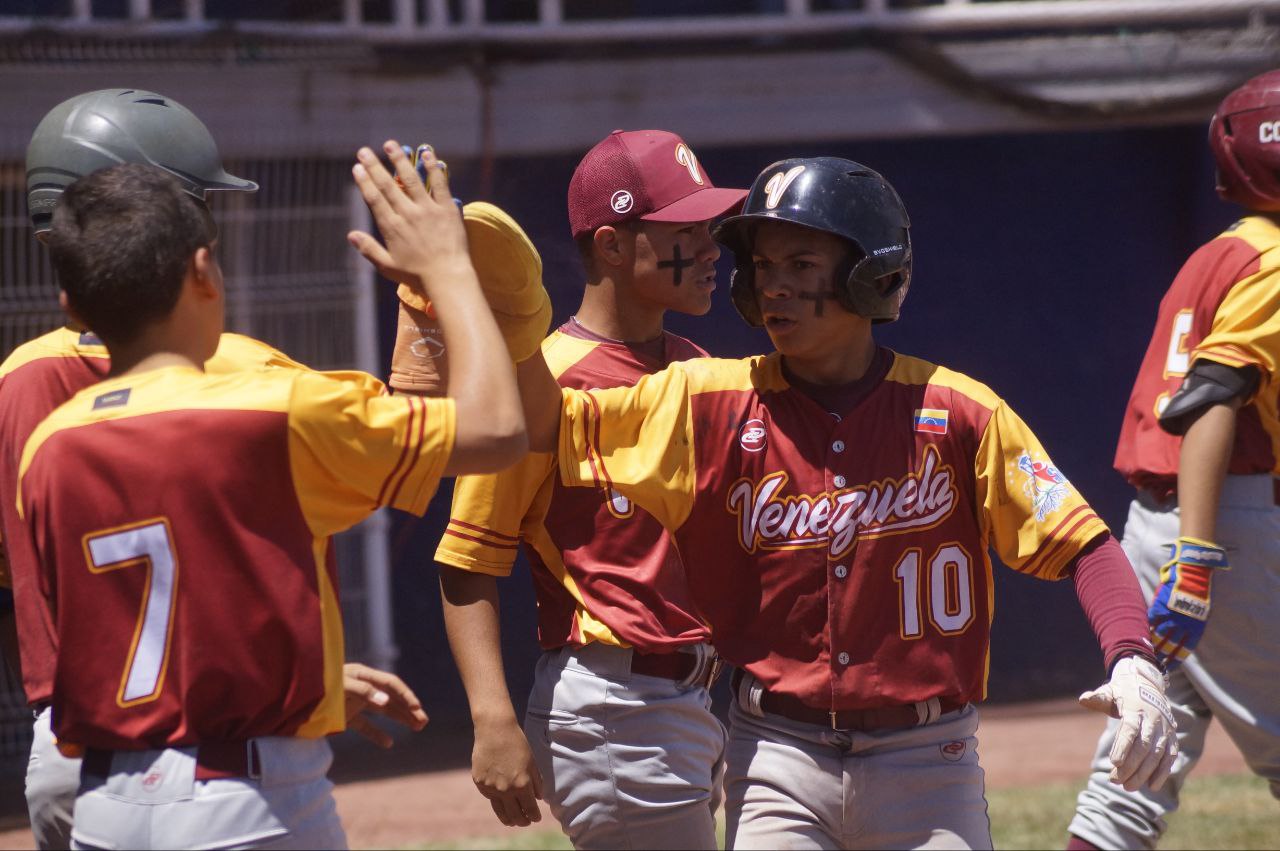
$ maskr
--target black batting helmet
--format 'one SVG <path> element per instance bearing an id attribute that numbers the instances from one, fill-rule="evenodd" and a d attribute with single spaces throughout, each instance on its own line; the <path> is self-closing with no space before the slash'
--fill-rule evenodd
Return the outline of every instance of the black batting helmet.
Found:
<path id="1" fill-rule="evenodd" d="M 909 285 L 911 266 L 910 222 L 905 208 L 893 187 L 877 172 L 852 160 L 830 157 L 786 159 L 767 167 L 754 181 L 740 214 L 726 219 L 718 225 L 713 236 L 735 254 L 735 267 L 730 287 L 733 304 L 750 325 L 761 326 L 763 321 L 755 290 L 752 251 L 755 226 L 761 221 L 785 221 L 835 235 L 849 241 L 853 249 L 847 271 L 838 272 L 835 287 L 838 301 L 846 309 L 877 322 L 896 321 Z"/>
<path id="2" fill-rule="evenodd" d="M 77 95 L 55 106 L 38 124 L 27 149 L 26 160 L 29 216 L 37 235 L 50 229 L 53 210 L 63 190 L 78 178 L 97 170 L 123 163 L 156 165 L 176 178 L 186 192 L 204 203 L 208 191 L 220 190 L 257 191 L 257 183 L 231 175 L 223 169 L 216 145 L 206 126 L 192 112 L 174 100 L 152 92 L 133 89 L 105 89 Z"/>

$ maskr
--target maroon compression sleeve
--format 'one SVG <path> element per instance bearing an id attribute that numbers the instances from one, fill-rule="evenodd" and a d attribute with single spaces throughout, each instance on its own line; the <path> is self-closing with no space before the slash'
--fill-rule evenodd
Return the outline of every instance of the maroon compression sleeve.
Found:
<path id="1" fill-rule="evenodd" d="M 1149 636 L 1146 604 L 1140 587 L 1127 557 L 1117 541 L 1108 533 L 1102 533 L 1088 543 L 1067 568 L 1074 582 L 1078 598 L 1103 651 L 1107 671 L 1124 655 L 1140 655 L 1152 662 L 1156 662 Z"/>

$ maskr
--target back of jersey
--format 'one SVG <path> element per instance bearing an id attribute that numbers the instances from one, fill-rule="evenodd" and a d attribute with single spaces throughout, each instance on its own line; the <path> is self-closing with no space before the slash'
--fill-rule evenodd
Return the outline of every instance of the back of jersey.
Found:
<path id="1" fill-rule="evenodd" d="M 79 394 L 37 429 L 23 455 L 19 506 L 38 554 L 45 593 L 52 603 L 59 643 L 54 684 L 54 727 L 63 742 L 109 749 L 162 747 L 272 735 L 320 736 L 343 729 L 342 628 L 329 535 L 356 523 L 382 503 L 422 512 L 435 487 L 452 441 L 452 403 L 388 397 L 377 381 L 340 380 L 295 369 L 212 377 L 191 368 L 176 367 L 110 380 Z"/>
<path id="2" fill-rule="evenodd" d="M 1270 216 L 1254 215 L 1242 219 L 1191 255 L 1162 299 L 1155 328 L 1127 406 L 1113 466 L 1133 485 L 1166 497 L 1175 489 L 1181 439 L 1160 429 L 1159 417 L 1196 360 L 1207 359 L 1233 367 L 1252 366 L 1260 370 L 1262 390 L 1240 411 L 1229 472 L 1239 474 L 1280 472 L 1280 422 L 1275 403 L 1277 309 L 1280 305 L 1280 225 Z"/>
<path id="3" fill-rule="evenodd" d="M 48 699 L 52 690 L 51 671 L 55 644 L 50 617 L 44 607 L 28 605 L 38 595 L 27 590 L 36 575 L 34 555 L 21 530 L 16 508 L 17 474 L 22 451 L 29 436 L 46 416 L 79 391 L 99 381 L 111 367 L 107 350 L 95 336 L 63 327 L 43 335 L 16 348 L 0 367 L 0 526 L 6 558 L 0 560 L 4 568 L 0 584 L 14 589 L 24 690 L 33 705 Z"/>

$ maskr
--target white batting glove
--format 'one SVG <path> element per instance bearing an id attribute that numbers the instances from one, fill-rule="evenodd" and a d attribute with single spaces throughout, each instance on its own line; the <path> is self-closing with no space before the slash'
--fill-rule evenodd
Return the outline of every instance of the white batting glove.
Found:
<path id="1" fill-rule="evenodd" d="M 1110 756 L 1113 766 L 1109 779 L 1129 791 L 1136 791 L 1144 786 L 1154 789 L 1160 788 L 1168 778 L 1178 753 L 1175 722 L 1166 696 L 1164 676 L 1152 663 L 1138 656 L 1128 656 L 1118 661 L 1113 668 L 1109 682 L 1080 696 L 1079 701 L 1086 708 L 1122 720 Z"/>

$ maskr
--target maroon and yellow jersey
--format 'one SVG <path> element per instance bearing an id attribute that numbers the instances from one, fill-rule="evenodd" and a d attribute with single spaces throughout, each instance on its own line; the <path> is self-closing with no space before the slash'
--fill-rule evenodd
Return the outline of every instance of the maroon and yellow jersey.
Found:
<path id="1" fill-rule="evenodd" d="M 95 335 L 62 327 L 17 347 L 0 367 L 0 521 L 9 565 L 0 576 L 0 584 L 13 588 L 25 693 L 32 704 L 48 700 L 52 689 L 53 663 L 57 643 L 52 621 L 43 596 L 35 589 L 36 562 L 26 537 L 10 531 L 20 529 L 16 509 L 17 475 L 22 449 L 39 422 L 82 389 L 100 381 L 111 367 L 107 351 Z M 206 363 L 206 370 L 215 374 L 273 367 L 304 368 L 282 353 L 259 341 L 239 334 L 222 334 L 216 355 Z"/>
<path id="2" fill-rule="evenodd" d="M 596 641 L 657 652 L 708 640 L 708 630 L 693 610 L 678 551 L 659 522 L 618 493 L 563 487 L 551 454 L 532 454 L 514 467 L 495 475 L 460 477 L 456 483 L 451 519 L 436 553 L 436 561 L 459 569 L 497 576 L 510 575 L 518 546 L 522 543 L 530 560 L 538 604 L 540 644 L 547 649 Z M 671 363 L 707 355 L 688 339 L 665 333 L 659 356 L 653 357 L 639 347 L 587 337 L 569 323 L 545 339 L 542 350 L 552 372 L 563 387 L 589 389 L 628 386 Z"/>
<path id="3" fill-rule="evenodd" d="M 561 474 L 568 484 L 609 488 L 649 510 L 676 538 L 696 605 L 711 626 L 713 642 L 726 660 L 753 673 L 768 687 L 826 711 L 868 708 L 940 698 L 977 701 L 985 696 L 993 590 L 989 546 L 1011 568 L 1043 579 L 1058 579 L 1083 546 L 1107 528 L 1050 460 L 1028 427 L 988 387 L 952 371 L 881 348 L 876 382 L 841 419 L 787 383 L 778 354 L 738 361 L 705 359 L 675 365 L 628 388 L 588 392 L 566 390 L 559 448 Z"/>
<path id="4" fill-rule="evenodd" d="M 1132 485 L 1166 495 L 1174 493 L 1182 438 L 1163 432 L 1157 419 L 1197 359 L 1204 359 L 1235 367 L 1256 366 L 1261 379 L 1256 395 L 1238 412 L 1234 447 L 1228 468 L 1232 474 L 1280 473 L 1280 416 L 1276 410 L 1280 392 L 1280 226 L 1271 217 L 1256 215 L 1241 219 L 1190 256 L 1161 302 L 1155 327 L 1128 404 L 1113 465 Z"/>

